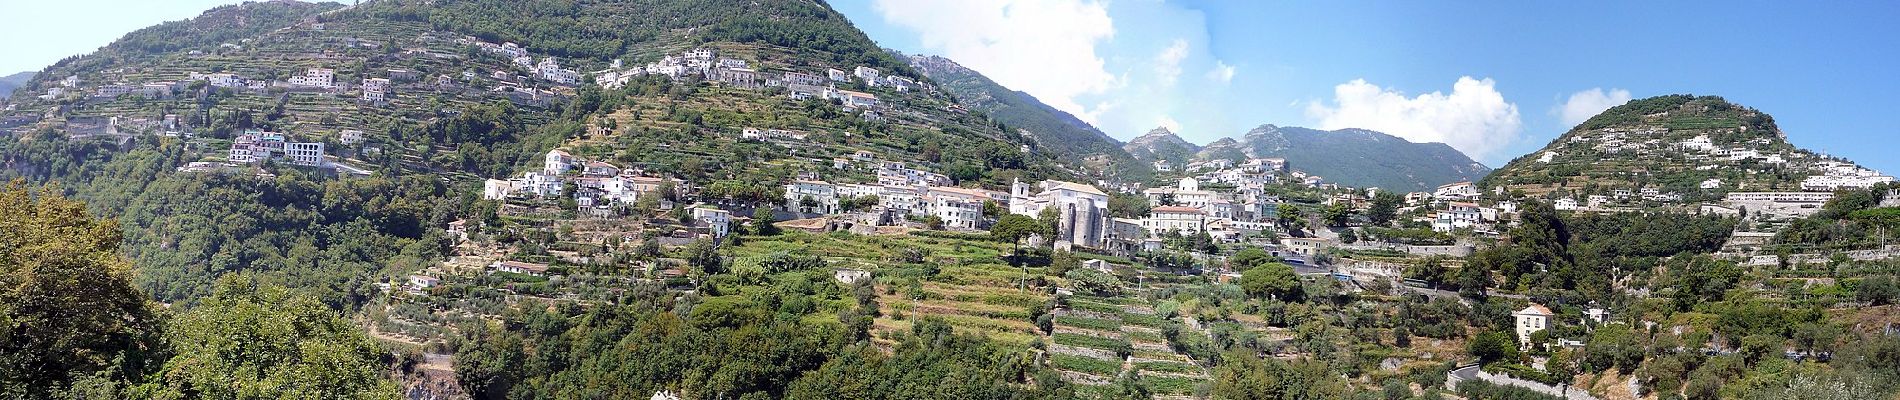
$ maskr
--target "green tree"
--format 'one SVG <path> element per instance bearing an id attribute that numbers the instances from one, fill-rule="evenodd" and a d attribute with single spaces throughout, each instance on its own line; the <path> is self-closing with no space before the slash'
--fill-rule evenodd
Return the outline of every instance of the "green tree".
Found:
<path id="1" fill-rule="evenodd" d="M 1291 266 L 1281 263 L 1268 263 L 1262 265 L 1258 265 L 1244 272 L 1238 281 L 1239 286 L 1249 295 L 1258 298 L 1272 298 L 1284 301 L 1292 301 L 1298 299 L 1301 293 L 1300 281 Z"/>
<path id="2" fill-rule="evenodd" d="M 1295 204 L 1287 203 L 1278 206 L 1276 214 L 1277 223 L 1285 232 L 1291 232 L 1302 231 L 1306 226 L 1306 219 L 1303 208 Z"/>
<path id="3" fill-rule="evenodd" d="M 763 236 L 770 236 L 779 234 L 779 230 L 775 225 L 775 220 L 772 211 L 766 207 L 759 207 L 754 210 L 752 225 L 754 233 Z"/>
<path id="4" fill-rule="evenodd" d="M 1643 360 L 1645 349 L 1639 341 L 1638 335 L 1628 324 L 1611 324 L 1597 328 L 1591 335 L 1583 350 L 1581 364 L 1590 371 L 1607 371 L 1613 367 L 1627 373 L 1634 370 Z"/>
<path id="5" fill-rule="evenodd" d="M 700 239 L 694 241 L 681 249 L 682 257 L 690 264 L 696 268 L 697 272 L 708 275 L 717 274 L 725 272 L 723 258 L 719 253 L 716 245 L 711 239 Z"/>
<path id="6" fill-rule="evenodd" d="M 1113 295 L 1119 293 L 1120 285 L 1120 280 L 1112 275 L 1090 268 L 1076 268 L 1067 272 L 1064 277 L 1071 281 L 1077 289 L 1101 295 Z"/>
<path id="7" fill-rule="evenodd" d="M 231 275 L 219 280 L 213 294 L 175 320 L 165 337 L 176 356 L 166 362 L 153 381 L 131 391 L 154 398 L 268 399 L 273 398 L 398 399 L 395 383 L 383 378 L 384 358 L 391 356 L 356 326 L 310 295 L 257 281 L 253 276 Z"/>
<path id="8" fill-rule="evenodd" d="M 1176 270 L 1185 270 L 1194 267 L 1194 259 L 1190 256 L 1186 254 L 1178 252 L 1164 250 L 1156 252 L 1143 254 L 1139 257 L 1151 268 L 1157 269 Z"/>
<path id="9" fill-rule="evenodd" d="M 1044 226 L 1039 232 L 1049 239 L 1049 243 L 1052 244 L 1056 241 L 1055 233 L 1061 231 L 1061 213 L 1057 206 L 1051 206 L 1042 208 L 1035 219 Z"/>
<path id="10" fill-rule="evenodd" d="M 1432 285 L 1439 285 L 1445 283 L 1445 276 L 1447 269 L 1444 265 L 1444 256 L 1431 256 L 1415 264 L 1410 265 L 1404 270 L 1404 274 L 1407 278 L 1420 280 Z"/>
<path id="11" fill-rule="evenodd" d="M 72 377 L 115 368 L 118 375 L 138 375 L 158 329 L 158 322 L 144 296 L 130 282 L 130 268 L 118 253 L 122 233 L 115 222 L 90 218 L 83 204 L 60 197 L 55 186 L 31 191 L 19 180 L 0 190 L 0 397 L 49 398 Z"/>
<path id="12" fill-rule="evenodd" d="M 1478 359 L 1482 364 L 1489 364 L 1494 362 L 1514 360 L 1518 355 L 1517 347 L 1514 339 L 1510 333 L 1495 331 L 1482 333 L 1472 338 L 1467 344 L 1467 352 Z"/>
<path id="13" fill-rule="evenodd" d="M 1141 218 L 1149 215 L 1151 208 L 1149 200 L 1143 196 L 1133 194 L 1113 193 L 1110 198 L 1108 207 L 1111 215 L 1115 217 L 1124 218 Z"/>
<path id="14" fill-rule="evenodd" d="M 1379 191 L 1373 198 L 1365 215 L 1373 226 L 1386 227 L 1396 217 L 1398 209 L 1403 205 L 1404 199 L 1401 195 L 1388 191 Z"/>
<path id="15" fill-rule="evenodd" d="M 982 213 L 985 217 L 992 218 L 999 218 L 1009 212 L 1006 208 L 998 202 L 990 200 L 983 201 L 982 209 Z"/>
<path id="16" fill-rule="evenodd" d="M 1322 362 L 1309 360 L 1286 361 L 1277 359 L 1264 359 L 1248 352 L 1234 352 L 1222 357 L 1224 361 L 1212 371 L 1210 394 L 1212 398 L 1234 400 L 1291 400 L 1348 398 L 1349 388 L 1342 375 L 1331 370 Z"/>
<path id="17" fill-rule="evenodd" d="M 1227 264 L 1229 268 L 1235 271 L 1246 271 L 1258 266 L 1265 265 L 1269 263 L 1279 263 L 1280 259 L 1259 248 L 1249 247 L 1238 251 L 1227 259 Z"/>
<path id="18" fill-rule="evenodd" d="M 1894 303 L 1900 299 L 1900 286 L 1897 286 L 1893 277 L 1886 275 L 1873 275 L 1862 279 L 1855 285 L 1855 295 L 1858 300 L 1868 302 L 1875 307 Z"/>
<path id="19" fill-rule="evenodd" d="M 989 228 L 993 238 L 1012 243 L 1017 243 L 1030 236 L 1045 233 L 1045 225 L 1038 221 L 1027 216 L 1016 214 L 1005 215 Z"/>
<path id="20" fill-rule="evenodd" d="M 1331 227 L 1343 227 L 1347 225 L 1354 213 L 1351 202 L 1339 201 L 1325 208 L 1322 212 L 1321 217 Z"/>

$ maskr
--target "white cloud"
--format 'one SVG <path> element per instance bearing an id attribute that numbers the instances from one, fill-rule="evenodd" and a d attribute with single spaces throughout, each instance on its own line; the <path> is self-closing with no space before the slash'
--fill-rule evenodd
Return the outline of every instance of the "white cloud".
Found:
<path id="1" fill-rule="evenodd" d="M 1080 104 L 1079 96 L 1102 93 L 1115 85 L 1115 76 L 1107 71 L 1095 47 L 1113 36 L 1115 30 L 1104 3 L 1087 0 L 875 0 L 874 7 L 887 22 L 918 32 L 922 46 L 980 72 L 1005 86 L 1027 92 L 1055 108 L 1090 119 L 1095 115 Z"/>
<path id="2" fill-rule="evenodd" d="M 1208 71 L 1207 76 L 1211 79 L 1223 84 L 1230 83 L 1236 72 L 1236 67 L 1227 64 L 1221 60 L 1216 60 L 1213 68 Z"/>
<path id="3" fill-rule="evenodd" d="M 1475 79 L 1467 76 L 1459 78 L 1450 94 L 1435 91 L 1410 97 L 1399 91 L 1380 87 L 1360 79 L 1336 85 L 1333 102 L 1315 101 L 1308 104 L 1306 115 L 1324 129 L 1362 128 L 1383 132 L 1415 142 L 1443 142 L 1476 159 L 1483 159 L 1519 138 L 1522 126 L 1516 105 L 1506 101 L 1491 79 Z"/>
<path id="4" fill-rule="evenodd" d="M 1572 127 L 1580 124 L 1609 108 L 1627 103 L 1632 98 L 1629 91 L 1622 89 L 1612 89 L 1607 92 L 1599 87 L 1577 92 L 1569 96 L 1568 100 L 1555 111 L 1559 114 L 1562 122 L 1567 127 Z"/>
<path id="5" fill-rule="evenodd" d="M 1181 62 L 1188 56 L 1188 42 L 1184 39 L 1175 39 L 1172 44 L 1156 56 L 1155 67 L 1155 72 L 1162 86 L 1169 86 L 1175 83 L 1182 71 Z"/>

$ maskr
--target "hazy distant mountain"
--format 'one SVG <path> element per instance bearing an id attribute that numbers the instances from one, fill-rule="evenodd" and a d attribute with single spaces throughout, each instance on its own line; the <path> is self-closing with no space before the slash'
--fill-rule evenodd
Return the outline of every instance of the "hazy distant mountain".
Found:
<path id="1" fill-rule="evenodd" d="M 33 78 L 37 72 L 35 71 L 28 71 L 13 74 L 4 77 L 0 77 L 0 99 L 9 98 L 12 93 L 18 88 L 23 86 Z"/>
<path id="2" fill-rule="evenodd" d="M 1379 132 L 1361 129 L 1348 129 L 1325 131 L 1306 128 L 1263 125 L 1246 133 L 1241 140 L 1247 155 L 1257 158 L 1285 158 L 1291 168 L 1323 177 L 1325 181 L 1356 187 L 1377 187 L 1388 190 L 1413 191 L 1430 189 L 1442 184 L 1480 179 L 1491 170 L 1448 145 L 1441 143 L 1417 143 Z"/>
<path id="3" fill-rule="evenodd" d="M 1201 148 L 1194 158 L 1201 160 L 1214 160 L 1219 159 L 1232 161 L 1238 163 L 1247 159 L 1246 146 L 1242 143 L 1232 138 L 1221 138 Z"/>
<path id="4" fill-rule="evenodd" d="M 1244 134 L 1240 139 L 1222 138 L 1201 147 L 1186 141 L 1164 128 L 1158 128 L 1129 141 L 1123 148 L 1142 161 L 1166 160 L 1181 169 L 1188 162 L 1221 159 L 1239 162 L 1251 158 L 1285 158 L 1292 169 L 1323 177 L 1327 181 L 1355 187 L 1378 187 L 1390 190 L 1411 191 L 1429 189 L 1441 184 L 1479 179 L 1491 170 L 1443 143 L 1415 143 L 1374 131 L 1359 129 L 1324 131 L 1305 128 L 1263 125 Z"/>
<path id="5" fill-rule="evenodd" d="M 1136 158 L 1145 162 L 1152 162 L 1158 160 L 1165 160 L 1178 167 L 1188 162 L 1200 151 L 1200 147 L 1184 140 L 1164 127 L 1157 127 L 1143 135 L 1132 139 L 1123 145 L 1123 149 Z"/>

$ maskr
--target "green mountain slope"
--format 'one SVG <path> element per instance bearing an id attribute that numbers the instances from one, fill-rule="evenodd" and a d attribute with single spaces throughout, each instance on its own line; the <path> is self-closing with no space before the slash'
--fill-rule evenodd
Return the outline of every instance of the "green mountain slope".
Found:
<path id="1" fill-rule="evenodd" d="M 1828 159 L 1790 144 L 1769 114 L 1713 96 L 1669 95 L 1636 100 L 1607 110 L 1568 131 L 1543 148 L 1509 162 L 1481 182 L 1484 187 L 1503 186 L 1535 194 L 1561 190 L 1591 194 L 1616 189 L 1656 188 L 1666 192 L 1682 193 L 1691 198 L 1714 198 L 1727 191 L 1798 190 L 1806 177 L 1821 172 L 1822 164 L 1840 162 L 1852 168 L 1849 162 Z M 1714 187 L 1703 188 L 1705 181 Z"/>
<path id="2" fill-rule="evenodd" d="M 480 195 L 481 178 L 508 178 L 539 167 L 551 148 L 709 187 L 713 201 L 757 201 L 776 196 L 782 184 L 803 173 L 838 182 L 877 182 L 871 161 L 836 169 L 838 161 L 870 157 L 947 175 L 963 186 L 1003 189 L 1011 180 L 1077 179 L 1083 166 L 1058 163 L 1055 153 L 1020 151 L 1038 142 L 979 113 L 956 113 L 955 100 L 940 90 L 898 91 L 851 81 L 837 86 L 879 96 L 878 115 L 847 111 L 830 101 L 789 99 L 781 89 L 743 89 L 686 78 L 645 75 L 612 90 L 588 83 L 570 86 L 542 79 L 507 58 L 481 49 L 475 42 L 515 42 L 539 60 L 555 56 L 565 69 L 603 71 L 615 57 L 635 66 L 692 48 L 708 48 L 766 71 L 799 71 L 823 76 L 825 70 L 871 66 L 892 75 L 922 78 L 821 2 L 792 1 L 758 5 L 727 1 L 434 1 L 382 0 L 350 8 L 290 2 L 259 2 L 214 9 L 199 17 L 134 32 L 98 53 L 66 60 L 36 77 L 35 86 L 57 85 L 57 77 L 78 76 L 82 84 L 59 99 L 21 101 L 12 116 L 50 116 L 14 130 L 0 146 L 0 176 L 64 182 L 106 215 L 128 222 L 128 251 L 142 266 L 139 283 L 161 300 L 184 301 L 198 297 L 219 274 L 246 271 L 297 276 L 295 283 L 331 287 L 339 300 L 375 281 L 362 278 L 400 266 L 367 264 L 352 257 L 305 257 L 304 250 L 349 249 L 371 242 L 399 251 L 406 240 L 418 240 L 469 209 L 463 199 Z M 401 205 L 326 210 L 320 218 L 292 211 L 334 182 L 325 171 L 275 164 L 223 167 L 231 140 L 249 128 L 285 132 L 295 141 L 323 142 L 335 162 L 369 170 L 379 199 L 403 187 Z M 289 87 L 287 80 L 316 67 L 335 71 L 336 91 Z M 366 235 L 302 235 L 295 232 L 326 232 L 358 220 L 358 214 L 371 214 L 374 242 L 345 241 Z M 160 95 L 95 96 L 101 86 L 130 86 L 173 81 Z M 193 75 L 229 72 L 261 84 L 262 89 L 212 87 Z M 366 102 L 359 84 L 369 78 L 395 78 L 386 102 Z M 797 131 L 807 138 L 788 142 L 743 140 L 747 128 Z M 161 136 L 155 121 L 175 115 L 191 138 Z M 235 177 L 174 171 L 192 162 L 230 170 Z M 194 221 L 191 226 L 238 226 L 229 232 L 182 230 L 171 221 Z M 361 143 L 342 139 L 345 130 L 363 131 Z M 275 216 L 269 221 L 230 220 L 254 215 Z M 282 178 L 260 181 L 248 179 L 255 172 Z"/>
<path id="3" fill-rule="evenodd" d="M 1115 139 L 1068 113 L 1044 104 L 1029 94 L 1006 88 L 975 71 L 962 66 L 945 57 L 914 55 L 909 57 L 912 66 L 957 98 L 964 107 L 983 112 L 1012 129 L 1022 129 L 1034 140 L 1037 147 L 1055 154 L 1058 160 L 1080 160 L 1075 167 L 1087 171 L 1101 171 L 1110 178 L 1134 181 L 1145 180 L 1152 172 L 1149 166 L 1126 153 Z"/>

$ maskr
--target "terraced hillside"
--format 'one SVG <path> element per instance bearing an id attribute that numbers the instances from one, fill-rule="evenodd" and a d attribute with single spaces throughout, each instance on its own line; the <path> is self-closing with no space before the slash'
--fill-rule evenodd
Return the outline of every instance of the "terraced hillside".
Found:
<path id="1" fill-rule="evenodd" d="M 1515 159 L 1480 182 L 1486 188 L 1501 186 L 1533 195 L 1559 191 L 1587 194 L 1605 194 L 1612 190 L 1656 189 L 1662 192 L 1683 194 L 1686 200 L 1714 199 L 1729 191 L 1800 190 L 1807 177 L 1828 173 L 1829 169 L 1857 169 L 1850 161 L 1829 158 L 1791 145 L 1770 114 L 1713 96 L 1671 95 L 1636 100 L 1609 109 L 1575 127 L 1540 150 Z"/>

